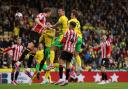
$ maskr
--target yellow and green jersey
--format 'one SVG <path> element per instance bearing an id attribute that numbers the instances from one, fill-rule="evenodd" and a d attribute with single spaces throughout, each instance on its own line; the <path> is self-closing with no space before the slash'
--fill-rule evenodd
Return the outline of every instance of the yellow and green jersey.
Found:
<path id="1" fill-rule="evenodd" d="M 72 21 L 76 23 L 76 25 L 75 30 L 79 37 L 82 38 L 82 34 L 80 28 L 80 22 L 75 18 L 71 19 L 67 22 L 69 23 L 72 22 Z"/>
<path id="2" fill-rule="evenodd" d="M 54 42 L 55 36 L 55 31 L 50 29 L 46 29 L 41 36 L 39 40 L 39 42 L 45 41 L 44 42 L 46 47 L 51 47 L 52 43 Z"/>
<path id="3" fill-rule="evenodd" d="M 61 16 L 58 21 L 57 23 L 61 23 L 60 24 L 59 28 L 60 34 L 63 34 L 69 29 L 68 24 L 68 18 L 65 16 Z"/>

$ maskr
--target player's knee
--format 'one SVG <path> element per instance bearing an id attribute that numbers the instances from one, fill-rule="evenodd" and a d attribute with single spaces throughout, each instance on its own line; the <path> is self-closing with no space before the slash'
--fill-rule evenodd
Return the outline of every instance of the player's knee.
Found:
<path id="1" fill-rule="evenodd" d="M 62 65 L 63 65 L 63 60 L 61 59 L 59 59 L 59 64 Z"/>
<path id="2" fill-rule="evenodd" d="M 70 63 L 71 62 L 67 62 L 66 65 L 67 70 L 68 69 L 71 68 Z"/>
<path id="3" fill-rule="evenodd" d="M 79 56 L 79 52 L 75 51 L 74 54 L 75 57 Z"/>
<path id="4" fill-rule="evenodd" d="M 27 68 L 24 70 L 30 72 L 30 68 Z"/>
<path id="5" fill-rule="evenodd" d="M 53 46 L 49 49 L 52 51 L 54 51 L 55 47 L 56 46 Z"/>
<path id="6" fill-rule="evenodd" d="M 49 49 L 52 51 L 55 51 L 59 49 L 57 46 L 53 46 Z"/>
<path id="7" fill-rule="evenodd" d="M 107 69 L 103 66 L 101 66 L 101 71 L 104 72 L 105 72 L 105 69 Z"/>

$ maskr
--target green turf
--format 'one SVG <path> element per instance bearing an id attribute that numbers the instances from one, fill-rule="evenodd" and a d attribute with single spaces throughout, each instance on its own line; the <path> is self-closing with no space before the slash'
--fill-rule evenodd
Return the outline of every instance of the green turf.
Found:
<path id="1" fill-rule="evenodd" d="M 50 84 L 42 84 L 44 85 L 36 84 L 32 84 L 31 86 L 27 84 L 20 84 L 16 86 L 9 84 L 0 84 L 0 89 L 128 89 L 128 83 L 112 83 L 104 85 L 99 85 L 95 83 L 71 83 L 66 86 L 62 86 Z"/>

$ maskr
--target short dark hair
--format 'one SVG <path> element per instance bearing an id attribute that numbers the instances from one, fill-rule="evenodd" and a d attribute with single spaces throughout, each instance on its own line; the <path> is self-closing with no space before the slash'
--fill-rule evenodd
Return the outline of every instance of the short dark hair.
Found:
<path id="1" fill-rule="evenodd" d="M 58 8 L 59 9 L 57 10 L 62 9 L 64 12 L 65 10 L 63 6 L 59 6 Z"/>
<path id="2" fill-rule="evenodd" d="M 43 12 L 46 13 L 51 12 L 51 9 L 49 8 L 44 8 Z"/>
<path id="3" fill-rule="evenodd" d="M 74 14 L 72 15 L 75 15 L 75 17 L 78 17 L 78 12 L 74 9 L 70 12 Z"/>
<path id="4" fill-rule="evenodd" d="M 70 24 L 74 29 L 76 27 L 76 23 L 73 21 L 71 21 Z"/>

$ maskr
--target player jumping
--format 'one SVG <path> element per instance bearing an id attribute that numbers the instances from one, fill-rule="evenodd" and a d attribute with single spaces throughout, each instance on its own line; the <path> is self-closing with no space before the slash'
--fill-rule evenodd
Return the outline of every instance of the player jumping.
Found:
<path id="1" fill-rule="evenodd" d="M 35 43 L 35 45 L 34 45 L 34 43 L 32 42 L 28 43 L 28 47 L 26 49 L 22 54 L 18 62 L 16 62 L 16 67 L 20 67 L 19 66 L 24 59 L 27 54 L 30 53 L 32 54 L 29 56 L 29 60 L 27 62 L 27 66 L 28 68 L 26 68 L 26 72 L 28 76 L 31 76 L 29 71 L 28 71 L 30 67 L 31 68 L 32 61 L 34 57 L 35 53 L 34 48 L 34 46 L 36 45 L 37 47 L 38 41 L 39 39 L 39 37 L 42 33 L 44 30 L 45 29 L 49 27 L 46 25 L 46 17 L 49 17 L 51 14 L 51 9 L 47 8 L 46 7 L 43 11 L 43 13 L 39 13 L 35 19 L 36 24 L 35 24 L 33 28 L 32 27 L 33 32 L 36 32 L 34 33 L 38 35 L 36 35 L 38 39 L 36 39 L 35 38 L 35 36 L 34 34 L 33 36 L 34 38 L 31 39 L 35 41 Z"/>

